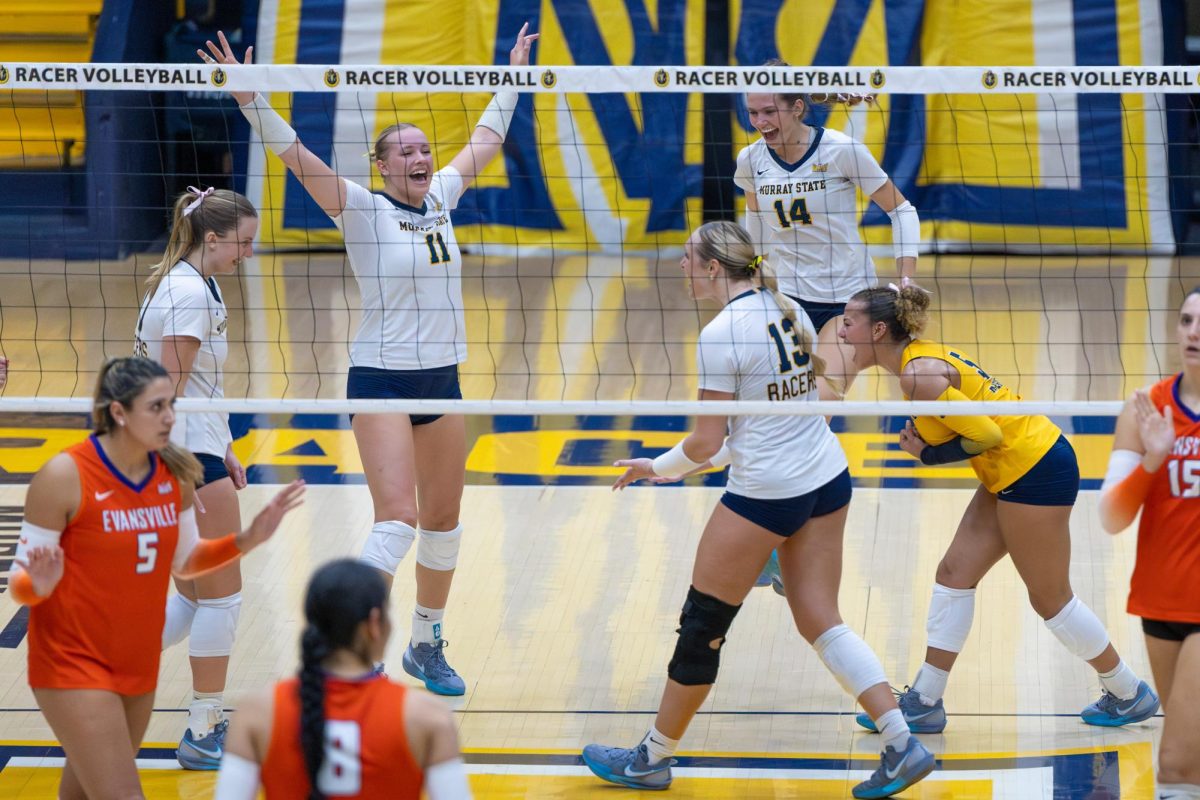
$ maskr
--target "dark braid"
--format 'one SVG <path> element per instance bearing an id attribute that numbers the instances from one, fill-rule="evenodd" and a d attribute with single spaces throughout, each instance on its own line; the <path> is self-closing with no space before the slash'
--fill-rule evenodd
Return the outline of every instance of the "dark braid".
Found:
<path id="1" fill-rule="evenodd" d="M 301 745 L 310 782 L 309 800 L 324 800 L 325 796 L 319 789 L 317 781 L 325 756 L 325 676 L 323 664 L 337 649 L 353 650 L 361 623 L 368 619 L 372 610 L 386 608 L 387 588 L 378 571 L 355 560 L 342 559 L 328 563 L 317 571 L 309 583 L 305 604 L 306 627 L 301 640 L 301 669 L 299 677 L 299 693 L 301 708 Z"/>

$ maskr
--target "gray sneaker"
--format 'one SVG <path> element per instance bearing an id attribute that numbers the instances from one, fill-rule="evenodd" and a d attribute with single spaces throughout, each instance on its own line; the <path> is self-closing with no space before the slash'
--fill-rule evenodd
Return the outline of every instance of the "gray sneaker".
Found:
<path id="1" fill-rule="evenodd" d="M 439 695 L 458 696 L 465 694 L 465 683 L 452 667 L 447 664 L 443 651 L 449 642 L 440 639 L 436 644 L 420 643 L 414 647 L 411 643 L 403 655 L 402 666 L 405 672 L 423 682 L 428 690 Z"/>
<path id="2" fill-rule="evenodd" d="M 898 752 L 889 745 L 881 755 L 881 765 L 868 779 L 853 788 L 852 795 L 860 800 L 871 800 L 889 797 L 910 787 L 931 773 L 935 766 L 935 757 L 915 737 L 911 737 L 904 752 Z"/>
<path id="3" fill-rule="evenodd" d="M 1085 708 L 1081 713 L 1082 720 L 1088 724 L 1107 727 L 1116 727 L 1145 720 L 1153 716 L 1160 708 L 1159 698 L 1145 681 L 1140 681 L 1136 695 L 1128 700 L 1122 700 L 1106 690 L 1099 700 Z"/>
<path id="4" fill-rule="evenodd" d="M 921 700 L 917 691 L 906 686 L 903 692 L 896 692 L 898 705 L 908 725 L 910 732 L 927 734 L 940 733 L 946 728 L 947 720 L 942 699 L 940 699 L 932 706 L 925 705 Z M 874 722 L 868 714 L 861 712 L 856 717 L 856 722 L 862 727 L 873 732 L 878 732 Z"/>
<path id="5" fill-rule="evenodd" d="M 671 758 L 665 759 L 657 765 L 651 766 L 648 761 L 648 753 L 645 744 L 640 744 L 634 748 L 612 748 L 593 743 L 583 749 L 583 760 L 595 775 L 606 781 L 637 789 L 666 790 L 672 782 L 671 766 L 677 762 Z"/>

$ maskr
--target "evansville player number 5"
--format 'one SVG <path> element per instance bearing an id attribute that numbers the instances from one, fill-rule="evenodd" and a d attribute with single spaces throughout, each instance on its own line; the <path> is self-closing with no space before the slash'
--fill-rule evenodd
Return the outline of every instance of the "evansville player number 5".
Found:
<path id="1" fill-rule="evenodd" d="M 139 533 L 137 537 L 138 553 L 138 559 L 135 570 L 137 574 L 145 574 L 153 572 L 156 564 L 157 556 L 158 532 L 153 532 Z"/>

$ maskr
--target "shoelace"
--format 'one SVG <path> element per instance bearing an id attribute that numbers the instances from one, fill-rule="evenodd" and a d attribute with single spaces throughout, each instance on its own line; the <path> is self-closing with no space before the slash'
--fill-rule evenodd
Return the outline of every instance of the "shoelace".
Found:
<path id="1" fill-rule="evenodd" d="M 443 639 L 431 646 L 433 650 L 430 654 L 423 668 L 426 675 L 433 675 L 437 677 L 445 677 L 458 674 L 447 663 L 443 652 L 450 642 Z"/>
<path id="2" fill-rule="evenodd" d="M 1097 703 L 1097 707 L 1101 710 L 1108 711 L 1115 709 L 1121 700 L 1114 694 L 1104 689 L 1104 693 Z"/>

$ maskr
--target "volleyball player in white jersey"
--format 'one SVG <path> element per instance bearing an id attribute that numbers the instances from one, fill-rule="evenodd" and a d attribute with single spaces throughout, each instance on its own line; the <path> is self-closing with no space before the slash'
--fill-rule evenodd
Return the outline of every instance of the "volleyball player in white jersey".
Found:
<path id="1" fill-rule="evenodd" d="M 735 615 L 771 552 L 778 547 L 790 606 L 798 629 L 842 686 L 888 733 L 878 771 L 853 789 L 855 798 L 884 798 L 913 784 L 933 770 L 935 757 L 911 736 L 886 680 L 882 666 L 868 645 L 842 622 L 838 608 L 843 533 L 852 489 L 847 461 L 834 434 L 821 416 L 698 417 L 694 431 L 679 445 L 655 459 L 616 461 L 627 470 L 614 486 L 620 489 L 639 479 L 674 478 L 714 465 L 732 464 L 728 484 L 701 537 L 665 689 L 654 726 L 633 749 L 588 745 L 582 755 L 593 772 L 604 780 L 636 788 L 666 789 L 671 781 L 672 754 L 717 677 L 721 647 Z M 808 402 L 818 398 L 817 380 L 825 366 L 814 351 L 815 329 L 795 304 L 776 290 L 745 229 L 731 222 L 709 222 L 697 229 L 687 241 L 681 265 L 694 297 L 723 304 L 720 314 L 701 331 L 698 348 L 700 400 Z"/>
<path id="2" fill-rule="evenodd" d="M 443 168 L 435 172 L 429 141 L 421 129 L 403 123 L 387 127 L 376 140 L 373 155 L 385 187 L 378 195 L 342 178 L 298 140 L 296 132 L 258 95 L 234 92 L 234 97 L 266 146 L 276 153 L 343 233 L 348 255 L 362 294 L 362 321 L 353 341 L 347 390 L 349 398 L 461 398 L 457 366 L 467 358 L 461 287 L 461 259 L 450 217 L 464 191 L 501 150 L 518 98 L 515 93 L 498 93 L 484 112 L 466 146 Z M 411 642 L 403 657 L 403 668 L 439 695 L 463 695 L 466 684 L 445 660 L 442 621 L 461 544 L 460 506 L 465 478 L 466 437 L 464 420 L 458 416 L 379 414 L 354 415 L 352 425 L 374 505 L 374 524 L 360 559 L 381 571 L 390 585 L 399 563 L 416 540 L 416 601 Z M 537 36 L 524 25 L 510 54 L 511 65 L 528 65 L 530 49 Z M 219 46 L 209 41 L 205 60 L 238 64 L 224 35 Z"/>
<path id="3" fill-rule="evenodd" d="M 837 130 L 807 124 L 804 118 L 814 99 L 808 94 L 747 94 L 749 121 L 762 137 L 739 152 L 734 181 L 746 193 L 747 227 L 754 242 L 775 266 L 781 291 L 800 302 L 819 333 L 818 352 L 830 367 L 823 392 L 827 399 L 840 399 L 858 372 L 851 357 L 837 337 L 838 322 L 851 295 L 877 283 L 873 262 L 859 234 L 858 189 L 891 217 L 895 255 L 902 286 L 915 275 L 920 233 L 919 215 L 896 187 L 865 145 Z M 821 104 L 838 102 L 854 106 L 866 98 L 859 95 L 818 95 Z M 765 66 L 788 66 L 785 62 L 773 59 Z"/>
<path id="4" fill-rule="evenodd" d="M 227 353 L 227 312 L 215 276 L 234 274 L 243 260 L 252 255 L 252 243 L 258 228 L 257 212 L 247 198 L 230 190 L 190 188 L 176 200 L 167 248 L 162 261 L 153 267 L 135 331 L 135 353 L 159 362 L 170 372 L 178 397 L 223 398 L 223 368 Z M 164 649 L 187 638 L 194 686 L 187 725 L 176 754 L 185 769 L 214 770 L 220 766 L 228 724 L 223 715 L 223 695 L 241 604 L 241 571 L 236 561 L 219 571 L 190 580 L 174 579 L 178 592 L 169 598 L 163 636 Z M 237 491 L 246 485 L 245 471 L 233 451 L 227 413 L 182 413 L 172 431 L 172 441 L 192 452 L 203 466 L 203 482 L 197 487 L 199 532 L 202 538 L 219 538 L 241 527 Z"/>

